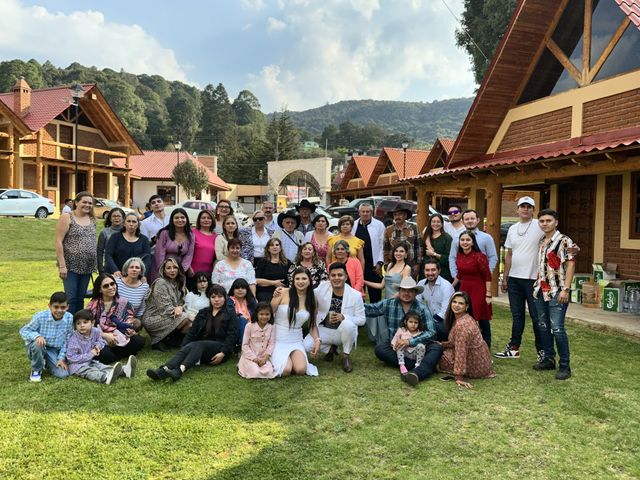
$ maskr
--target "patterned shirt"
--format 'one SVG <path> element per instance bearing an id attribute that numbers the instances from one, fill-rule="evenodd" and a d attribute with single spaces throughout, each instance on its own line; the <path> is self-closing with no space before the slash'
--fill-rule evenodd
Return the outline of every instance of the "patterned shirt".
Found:
<path id="1" fill-rule="evenodd" d="M 554 298 L 559 291 L 567 286 L 565 280 L 566 274 L 567 262 L 574 261 L 574 256 L 568 253 L 566 250 L 574 245 L 572 240 L 567 236 L 556 231 L 550 239 L 543 239 L 540 245 L 538 256 L 538 276 L 534 285 L 534 297 L 538 298 L 538 293 L 542 291 L 544 301 L 549 301 Z"/>
<path id="2" fill-rule="evenodd" d="M 366 316 L 378 316 L 383 315 L 386 320 L 389 340 L 393 338 L 405 314 L 401 301 L 397 298 L 385 299 L 373 304 L 364 304 Z M 409 346 L 414 346 L 420 343 L 427 343 L 435 338 L 435 329 L 432 316 L 427 307 L 416 299 L 411 305 L 407 311 L 415 311 L 421 315 L 425 329 L 420 335 L 412 338 L 409 342 Z"/>
<path id="3" fill-rule="evenodd" d="M 34 314 L 31 321 L 20 329 L 20 334 L 24 340 L 26 345 L 36 340 L 37 337 L 41 336 L 45 339 L 47 347 L 58 349 L 58 360 L 62 360 L 65 358 L 68 338 L 73 330 L 73 317 L 71 313 L 65 312 L 61 320 L 55 320 L 49 309 Z"/>
<path id="4" fill-rule="evenodd" d="M 384 261 L 385 265 L 391 262 L 393 258 L 393 251 L 396 246 L 402 242 L 406 242 L 409 246 L 408 257 L 408 261 L 413 265 L 419 264 L 422 260 L 422 250 L 420 244 L 420 240 L 416 226 L 406 223 L 402 228 L 397 228 L 395 224 L 390 225 L 385 229 L 383 246 L 384 256 Z"/>

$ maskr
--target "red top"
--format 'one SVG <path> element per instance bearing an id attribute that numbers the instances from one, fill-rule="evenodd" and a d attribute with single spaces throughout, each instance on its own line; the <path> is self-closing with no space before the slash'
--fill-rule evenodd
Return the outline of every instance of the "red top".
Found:
<path id="1" fill-rule="evenodd" d="M 477 251 L 472 251 L 468 254 L 458 252 L 456 257 L 457 277 L 460 281 L 460 291 L 466 292 L 470 296 L 473 310 L 473 317 L 477 320 L 490 320 L 492 317 L 492 307 L 486 303 L 486 282 L 491 281 L 491 271 L 490 271 L 487 257 L 484 253 Z"/>

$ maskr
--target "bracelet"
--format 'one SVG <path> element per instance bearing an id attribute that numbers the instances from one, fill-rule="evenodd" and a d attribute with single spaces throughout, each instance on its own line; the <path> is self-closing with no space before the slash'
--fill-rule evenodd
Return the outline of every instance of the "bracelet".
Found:
<path id="1" fill-rule="evenodd" d="M 492 298 L 492 295 L 486 295 L 486 298 Z"/>

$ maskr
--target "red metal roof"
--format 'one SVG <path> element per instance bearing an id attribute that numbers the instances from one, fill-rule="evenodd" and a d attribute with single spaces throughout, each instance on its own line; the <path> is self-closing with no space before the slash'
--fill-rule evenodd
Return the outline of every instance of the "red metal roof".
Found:
<path id="1" fill-rule="evenodd" d="M 71 90 L 68 86 L 31 90 L 31 106 L 24 114 L 16 113 L 26 125 L 30 128 L 32 132 L 36 132 L 48 124 L 71 105 L 74 103 Z M 14 96 L 13 92 L 0 94 L 0 100 L 14 112 Z M 95 86 L 95 84 L 83 84 L 84 95 Z"/>
<path id="2" fill-rule="evenodd" d="M 423 150 L 407 149 L 406 154 L 406 176 L 404 170 L 404 154 L 403 149 L 397 148 L 385 147 L 381 155 L 386 154 L 392 164 L 394 171 L 398 174 L 399 181 L 419 174 L 431 150 Z"/>
<path id="3" fill-rule="evenodd" d="M 640 0 L 615 0 L 616 2 L 633 23 L 640 29 Z"/>
<path id="4" fill-rule="evenodd" d="M 640 145 L 640 126 L 623 129 L 574 138 L 510 151 L 501 152 L 477 158 L 472 163 L 444 169 L 439 168 L 422 175 L 416 176 L 408 180 L 418 180 L 475 170 L 476 171 L 527 163 L 532 161 L 573 156 L 634 145 Z"/>
<path id="5" fill-rule="evenodd" d="M 143 150 L 143 155 L 134 155 L 130 156 L 130 162 L 131 174 L 143 180 L 152 179 L 168 179 L 172 178 L 172 172 L 178 161 L 183 162 L 190 159 L 195 165 L 205 168 L 208 176 L 209 184 L 220 190 L 231 190 L 228 184 L 189 153 L 182 151 L 178 153 L 170 151 L 165 151 Z M 124 168 L 125 164 L 125 158 L 113 158 L 114 165 Z"/>
<path id="6" fill-rule="evenodd" d="M 456 140 L 447 138 L 438 137 L 437 139 L 443 147 L 447 155 L 449 155 L 453 149 Z"/>
<path id="7" fill-rule="evenodd" d="M 365 186 L 369 185 L 369 181 L 370 181 L 378 160 L 378 157 L 374 156 L 357 156 L 355 155 L 352 157 L 363 181 Z"/>

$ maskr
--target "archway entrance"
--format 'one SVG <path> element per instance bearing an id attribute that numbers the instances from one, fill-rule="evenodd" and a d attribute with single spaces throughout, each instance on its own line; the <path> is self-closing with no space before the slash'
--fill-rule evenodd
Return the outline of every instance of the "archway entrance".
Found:
<path id="1" fill-rule="evenodd" d="M 268 162 L 268 171 L 269 193 L 275 195 L 281 193 L 281 185 L 287 190 L 287 186 L 290 187 L 289 192 L 296 192 L 292 201 L 297 201 L 297 194 L 300 193 L 300 199 L 311 196 L 316 196 L 320 197 L 320 203 L 325 205 L 328 201 L 328 194 L 331 189 L 331 167 L 332 159 L 329 157 L 320 157 L 320 158 L 285 160 Z M 302 196 L 302 192 L 305 192 L 305 196 Z"/>

